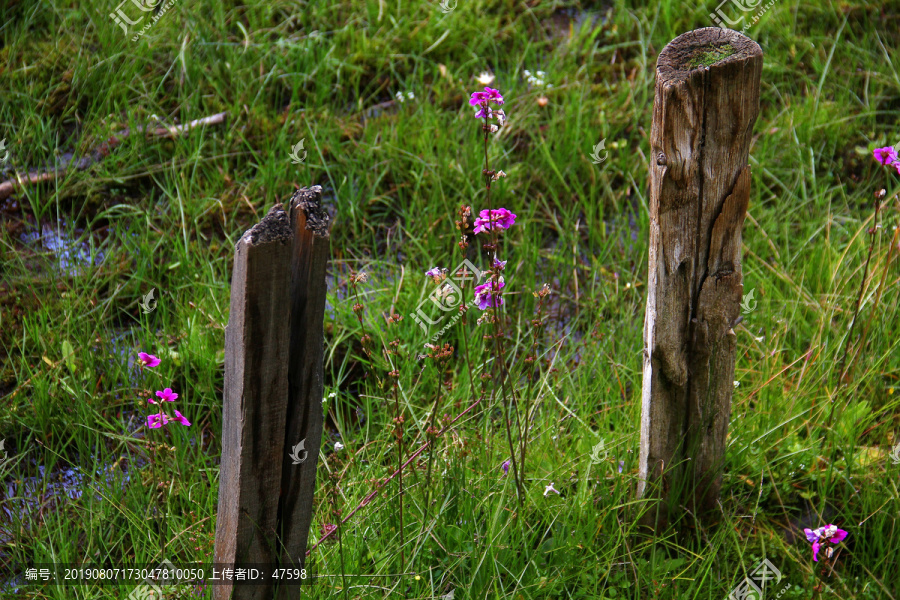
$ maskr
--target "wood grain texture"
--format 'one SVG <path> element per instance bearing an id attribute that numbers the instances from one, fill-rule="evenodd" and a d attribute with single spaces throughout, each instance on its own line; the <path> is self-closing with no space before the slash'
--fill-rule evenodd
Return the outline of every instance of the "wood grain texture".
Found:
<path id="1" fill-rule="evenodd" d="M 285 454 L 283 459 L 279 516 L 281 528 L 280 564 L 284 567 L 301 568 L 305 566 L 305 556 L 313 513 L 313 494 L 323 426 L 322 400 L 324 391 L 323 372 L 324 346 L 324 317 L 326 294 L 325 272 L 330 253 L 329 216 L 321 207 L 321 186 L 298 189 L 289 202 L 293 239 L 291 275 L 289 394 L 286 419 L 284 447 L 290 449 L 304 439 L 308 456 L 299 466 Z M 292 585 L 279 587 L 276 597 L 280 600 L 301 599 L 301 586 Z"/>
<path id="2" fill-rule="evenodd" d="M 749 201 L 750 171 L 747 165 L 753 126 L 758 115 L 762 52 L 756 43 L 736 31 L 705 27 L 681 35 L 665 47 L 659 56 L 651 133 L 650 234 L 648 296 L 645 318 L 640 457 L 638 496 L 665 498 L 652 512 L 651 519 L 667 522 L 673 511 L 684 507 L 701 513 L 715 506 L 719 491 L 731 403 L 736 346 L 732 327 L 738 317 L 743 290 L 741 266 L 741 230 Z"/>
<path id="3" fill-rule="evenodd" d="M 291 291 L 289 278 L 293 236 L 287 214 L 279 204 L 272 208 L 262 221 L 244 234 L 236 244 L 231 291 L 229 321 L 225 333 L 225 368 L 222 447 L 214 563 L 275 565 L 277 560 L 277 516 L 284 442 L 284 426 L 288 400 L 288 357 L 290 337 L 286 321 Z M 223 585 L 213 586 L 215 600 L 269 600 L 274 592 L 269 585 Z"/>

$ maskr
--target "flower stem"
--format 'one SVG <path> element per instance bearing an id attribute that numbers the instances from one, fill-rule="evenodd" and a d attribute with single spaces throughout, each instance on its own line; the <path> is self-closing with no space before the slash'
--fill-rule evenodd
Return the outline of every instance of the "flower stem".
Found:
<path id="1" fill-rule="evenodd" d="M 492 284 L 490 291 L 494 313 L 492 319 L 494 327 L 495 357 L 494 368 L 498 361 L 501 365 L 500 376 L 501 380 L 500 389 L 504 412 L 504 418 L 514 479 L 516 483 L 517 499 L 521 509 L 524 496 L 513 445 L 509 417 L 509 401 L 507 396 L 505 359 L 500 345 L 502 313 L 500 307 L 502 297 L 499 282 L 499 270 L 493 266 L 497 258 L 497 247 L 498 241 L 497 230 L 493 222 L 493 212 L 491 196 L 491 179 L 488 152 L 488 130 L 487 116 L 485 116 L 483 125 L 484 139 L 485 181 L 489 220 L 489 227 L 492 248 L 490 254 L 492 270 Z M 517 427 L 521 436 L 517 407 L 514 402 Z"/>

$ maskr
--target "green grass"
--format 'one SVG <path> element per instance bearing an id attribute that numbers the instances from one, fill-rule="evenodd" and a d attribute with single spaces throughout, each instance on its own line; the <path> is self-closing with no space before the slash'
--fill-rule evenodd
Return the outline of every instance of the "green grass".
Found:
<path id="1" fill-rule="evenodd" d="M 14 564 L 110 560 L 111 565 L 211 562 L 217 504 L 224 352 L 234 242 L 297 185 L 321 184 L 334 212 L 324 364 L 328 414 L 312 538 L 326 522 L 325 475 L 340 457 L 343 511 L 355 506 L 396 461 L 390 430 L 393 405 L 374 384 L 346 286 L 350 268 L 370 273 L 360 290 L 365 328 L 379 343 L 397 338 L 408 443 L 420 435 L 440 382 L 432 365 L 415 359 L 429 338 L 408 315 L 432 288 L 422 271 L 459 263 L 453 220 L 461 203 L 485 209 L 480 132 L 467 101 L 480 71 L 494 72 L 511 122 L 489 144 L 491 166 L 509 174 L 492 188 L 493 203 L 519 215 L 503 242 L 512 349 L 520 355 L 530 346 L 536 289 L 552 286 L 546 334 L 539 341 L 542 375 L 523 397 L 537 407 L 529 441 L 525 507 L 519 511 L 514 487 L 499 467 L 508 455 L 499 409 L 484 402 L 438 442 L 425 535 L 424 470 L 404 477 L 405 576 L 396 577 L 400 544 L 396 484 L 347 523 L 342 543 L 349 598 L 437 598 L 453 589 L 455 599 L 724 598 L 764 556 L 780 569 L 790 587 L 780 598 L 897 598 L 900 564 L 896 550 L 899 468 L 887 455 L 900 440 L 897 249 L 888 254 L 898 221 L 898 175 L 885 176 L 870 151 L 900 141 L 900 13 L 893 2 L 778 0 L 747 32 L 764 50 L 761 109 L 750 154 L 753 181 L 742 255 L 745 293 L 754 290 L 758 304 L 738 329 L 737 371 L 720 514 L 700 528 L 691 515 L 651 538 L 635 527 L 643 316 L 647 275 L 649 137 L 657 55 L 672 38 L 709 23 L 712 4 L 612 2 L 587 6 L 572 2 L 461 1 L 446 15 L 435 2 L 405 1 L 219 3 L 181 0 L 135 43 L 109 17 L 116 3 L 12 2 L 0 10 L 0 133 L 11 153 L 2 179 L 68 152 L 83 156 L 123 128 L 149 124 L 155 114 L 169 125 L 227 111 L 229 121 L 170 140 L 131 135 L 94 167 L 19 191 L 0 208 L 0 432 L 10 459 L 0 466 L 0 532 L 0 580 Z M 55 254 L 21 238 L 48 223 L 104 258 L 73 275 L 58 271 Z M 851 532 L 833 572 L 822 574 L 806 541 L 786 535 L 791 526 L 816 527 L 831 522 Z M 849 380 L 841 387 L 837 376 L 868 252 L 875 189 L 888 188 L 856 327 Z M 193 425 L 147 431 L 145 391 L 169 386 L 181 395 L 175 405 Z M 100 599 L 128 589 L 29 584 L 23 597 Z M 457 415 L 473 395 L 462 359 L 447 364 L 455 385 L 439 411 Z M 84 475 L 83 495 L 70 501 L 52 493 L 58 475 L 77 466 Z M 319 574 L 341 574 L 338 546 L 326 541 L 309 560 Z M 128 364 L 142 349 L 164 361 L 142 381 Z M 339 576 L 310 587 L 310 598 L 345 598 Z M 43 505 L 19 511 L 25 483 L 44 493 Z M 528 86 L 523 70 L 545 70 L 547 88 Z M 154 287 L 159 307 L 144 315 L 137 303 Z M 610 455 L 598 465 L 588 455 L 602 438 Z M 305 162 L 292 165 L 288 153 L 304 138 Z M 483 362 L 480 331 L 469 338 L 477 366 Z M 602 139 L 609 158 L 596 166 L 589 155 Z M 388 329 L 383 318 L 393 310 L 405 318 Z M 560 16 L 582 8 L 590 15 L 572 22 Z M 460 348 L 456 330 L 440 340 Z M 400 91 L 415 98 L 386 105 Z M 550 481 L 562 494 L 542 495 Z M 156 454 L 165 471 L 146 464 Z"/>

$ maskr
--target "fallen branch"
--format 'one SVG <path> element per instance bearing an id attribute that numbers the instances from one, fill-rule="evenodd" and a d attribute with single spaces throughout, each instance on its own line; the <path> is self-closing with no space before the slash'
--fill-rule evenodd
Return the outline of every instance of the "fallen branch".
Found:
<path id="1" fill-rule="evenodd" d="M 138 126 L 134 130 L 126 129 L 120 131 L 101 144 L 88 155 L 76 160 L 71 154 L 62 159 L 58 167 L 50 171 L 31 170 L 26 174 L 15 173 L 15 178 L 0 183 L 0 200 L 4 200 L 12 194 L 16 188 L 51 180 L 66 174 L 71 167 L 78 171 L 82 171 L 99 162 L 105 157 L 126 138 L 135 133 L 145 133 L 156 137 L 173 138 L 199 126 L 220 124 L 224 122 L 227 113 L 223 112 L 192 121 L 186 124 L 166 127 L 152 127 Z"/>

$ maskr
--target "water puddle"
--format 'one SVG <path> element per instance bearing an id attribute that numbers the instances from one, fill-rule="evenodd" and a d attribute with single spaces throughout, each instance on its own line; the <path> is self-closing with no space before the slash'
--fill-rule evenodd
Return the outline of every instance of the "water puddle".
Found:
<path id="1" fill-rule="evenodd" d="M 105 257 L 103 252 L 96 248 L 91 248 L 87 241 L 79 243 L 71 238 L 61 227 L 55 227 L 48 223 L 43 223 L 40 234 L 36 231 L 20 234 L 21 241 L 33 247 L 40 247 L 51 254 L 58 270 L 72 276 L 82 275 L 86 266 L 96 266 L 103 262 Z M 80 237 L 84 230 L 76 229 L 74 234 Z"/>

